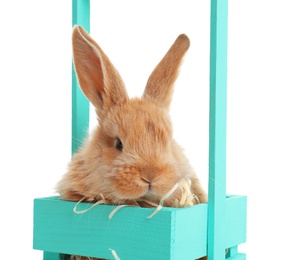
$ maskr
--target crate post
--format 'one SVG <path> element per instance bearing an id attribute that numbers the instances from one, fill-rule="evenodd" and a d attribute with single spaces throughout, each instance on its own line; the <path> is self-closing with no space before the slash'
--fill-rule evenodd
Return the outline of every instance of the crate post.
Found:
<path id="1" fill-rule="evenodd" d="M 224 244 L 225 238 L 224 227 L 226 211 L 226 125 L 227 77 L 227 36 L 228 14 L 228 0 L 211 0 L 210 49 L 210 95 L 209 128 L 209 175 L 208 220 L 208 254 L 209 260 L 220 260 L 225 258 L 225 249 Z"/>
<path id="2" fill-rule="evenodd" d="M 78 85 L 76 74 L 74 69 L 73 62 L 72 64 L 72 155 L 76 152 L 81 145 L 88 131 L 89 125 L 89 102 L 82 92 Z M 88 32 L 90 32 L 90 0 L 72 0 L 72 26 L 77 25 L 81 25 Z"/>

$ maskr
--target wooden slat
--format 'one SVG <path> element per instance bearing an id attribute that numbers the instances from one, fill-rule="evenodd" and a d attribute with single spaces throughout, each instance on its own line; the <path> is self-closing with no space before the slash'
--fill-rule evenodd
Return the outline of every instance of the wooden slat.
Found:
<path id="1" fill-rule="evenodd" d="M 77 80 L 73 65 L 72 68 L 72 154 L 76 152 L 81 145 L 86 136 L 88 132 L 89 124 L 89 102 L 82 92 L 78 85 Z M 72 25 L 80 25 L 85 28 L 86 31 L 90 31 L 90 0 L 72 0 Z"/>
<path id="2" fill-rule="evenodd" d="M 211 0 L 211 25 L 210 72 L 210 103 L 209 148 L 209 185 L 208 240 L 208 260 L 219 260 L 224 259 L 225 255 L 224 241 L 225 237 L 225 232 L 224 228 L 226 208 L 226 145 L 226 109 L 227 53 L 227 28 L 228 4 L 228 0 Z"/>

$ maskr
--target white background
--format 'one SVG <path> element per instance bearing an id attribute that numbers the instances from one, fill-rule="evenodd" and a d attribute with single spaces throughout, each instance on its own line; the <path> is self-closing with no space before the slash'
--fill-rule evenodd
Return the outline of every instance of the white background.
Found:
<path id="1" fill-rule="evenodd" d="M 1 196 L 0 215 L 1 259 L 21 259 L 38 260 L 43 258 L 41 252 L 32 249 L 33 210 L 33 198 L 54 195 L 54 186 L 64 173 L 70 157 L 71 99 L 70 83 L 71 57 L 71 0 L 55 1 L 15 0 L 1 1 L 0 10 L 0 140 L 0 172 Z M 286 40 L 285 27 L 286 21 L 284 0 L 229 0 L 228 123 L 227 170 L 227 193 L 248 195 L 248 221 L 247 242 L 240 249 L 247 253 L 247 259 L 283 259 L 285 244 L 285 201 L 286 121 L 286 91 Z M 148 0 L 142 1 L 120 0 L 92 0 L 91 34 L 101 46 L 121 73 L 131 96 L 141 96 L 148 76 L 178 35 L 185 32 L 193 42 L 186 57 L 176 86 L 171 112 L 174 125 L 175 137 L 185 149 L 188 157 L 207 189 L 208 159 L 208 86 L 209 60 L 209 1 L 181 0 Z M 92 115 L 92 126 L 96 118 Z"/>

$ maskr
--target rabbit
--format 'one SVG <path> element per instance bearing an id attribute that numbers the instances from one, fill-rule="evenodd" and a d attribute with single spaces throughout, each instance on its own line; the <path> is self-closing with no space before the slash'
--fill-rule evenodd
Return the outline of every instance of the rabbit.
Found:
<path id="1" fill-rule="evenodd" d="M 78 81 L 82 91 L 95 108 L 99 124 L 91 135 L 73 156 L 66 172 L 58 183 L 56 189 L 62 199 L 74 201 L 84 200 L 89 202 L 100 200 L 100 194 L 103 194 L 110 204 L 118 205 L 123 204 L 131 204 L 142 199 L 158 203 L 167 192 L 179 181 L 184 178 L 191 179 L 191 192 L 196 195 L 200 203 L 207 202 L 207 194 L 201 185 L 200 181 L 184 153 L 183 149 L 177 144 L 172 135 L 172 125 L 169 113 L 174 84 L 177 78 L 182 60 L 190 45 L 189 38 L 184 34 L 179 35 L 171 47 L 150 75 L 143 94 L 141 98 L 129 98 L 123 81 L 119 73 L 101 48 L 81 26 L 74 26 L 72 34 L 73 60 Z M 171 196 L 164 201 L 164 206 L 172 206 L 175 200 L 180 195 L 177 189 Z"/>

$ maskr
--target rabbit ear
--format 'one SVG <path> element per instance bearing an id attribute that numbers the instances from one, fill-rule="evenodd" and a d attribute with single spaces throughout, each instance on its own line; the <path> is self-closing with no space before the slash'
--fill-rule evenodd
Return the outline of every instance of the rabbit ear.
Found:
<path id="1" fill-rule="evenodd" d="M 127 99 L 128 97 L 124 84 L 118 72 L 104 53 L 99 46 L 81 26 L 75 26 L 73 30 L 72 39 L 74 64 L 79 84 L 82 90 L 91 103 L 96 107 L 96 110 L 99 117 L 103 116 L 111 107 Z"/>
<path id="2" fill-rule="evenodd" d="M 173 91 L 173 87 L 179 71 L 180 65 L 184 56 L 190 45 L 189 39 L 186 35 L 182 34 L 179 36 L 160 62 L 156 67 L 150 76 L 147 83 L 143 96 L 143 98 L 151 99 L 164 106 L 168 108 L 171 102 Z"/>

